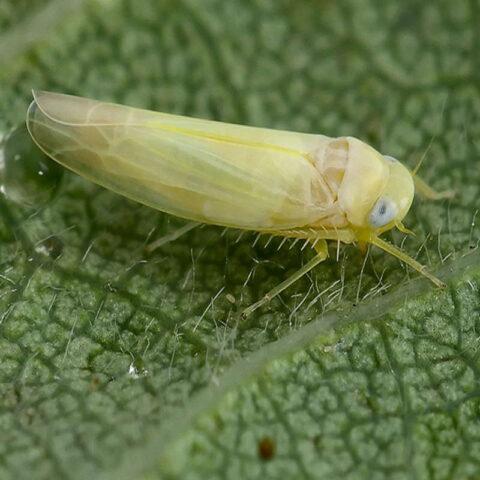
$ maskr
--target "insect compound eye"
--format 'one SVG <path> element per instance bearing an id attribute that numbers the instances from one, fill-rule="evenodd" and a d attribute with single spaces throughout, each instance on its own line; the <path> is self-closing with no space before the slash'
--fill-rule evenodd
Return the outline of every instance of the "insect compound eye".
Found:
<path id="1" fill-rule="evenodd" d="M 369 215 L 369 225 L 375 228 L 379 228 L 384 226 L 391 222 L 395 217 L 397 213 L 397 207 L 393 201 L 385 197 L 381 197 L 375 204 L 371 211 Z"/>

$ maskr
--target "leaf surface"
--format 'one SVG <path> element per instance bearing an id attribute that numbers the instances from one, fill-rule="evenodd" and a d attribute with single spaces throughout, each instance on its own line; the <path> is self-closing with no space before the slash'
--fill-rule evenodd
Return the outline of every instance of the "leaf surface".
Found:
<path id="1" fill-rule="evenodd" d="M 59 91 L 163 111 L 251 125 L 321 133 L 329 136 L 354 135 L 413 168 L 423 156 L 422 177 L 437 189 L 454 189 L 457 197 L 447 202 L 416 201 L 405 222 L 417 237 L 393 234 L 390 239 L 447 281 L 447 290 L 437 290 L 393 259 L 374 249 L 365 257 L 352 247 L 331 245 L 330 259 L 246 321 L 238 319 L 239 312 L 310 259 L 312 252 L 282 241 L 208 226 L 192 230 L 147 256 L 144 245 L 175 232 L 186 223 L 134 203 L 59 169 L 31 147 L 21 130 L 3 140 L 0 227 L 0 478 L 121 478 L 280 478 L 465 479 L 478 477 L 480 452 L 479 391 L 480 266 L 478 248 L 480 117 L 477 2 L 351 0 L 344 2 L 301 0 L 105 1 L 65 2 L 4 0 L 0 5 L 0 131 L 5 135 L 24 120 L 32 88 Z"/>

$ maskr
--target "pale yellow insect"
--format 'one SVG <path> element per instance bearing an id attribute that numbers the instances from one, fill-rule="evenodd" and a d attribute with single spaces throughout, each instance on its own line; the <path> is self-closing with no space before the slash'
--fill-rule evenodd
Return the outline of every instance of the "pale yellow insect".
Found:
<path id="1" fill-rule="evenodd" d="M 235 125 L 160 113 L 56 93 L 34 92 L 34 99 L 28 111 L 27 126 L 34 140 L 45 153 L 66 167 L 95 182 L 137 201 L 173 215 L 200 222 L 262 232 L 310 241 L 318 254 L 297 272 L 244 311 L 245 316 L 267 302 L 329 256 L 326 240 L 363 245 L 373 244 L 398 258 L 427 277 L 438 286 L 444 285 L 415 260 L 399 249 L 379 238 L 380 234 L 394 227 L 407 232 L 401 222 L 411 206 L 414 195 L 414 184 L 421 193 L 433 199 L 450 195 L 437 194 L 393 158 L 382 155 L 368 145 L 353 137 L 330 138 L 325 136 Z"/>

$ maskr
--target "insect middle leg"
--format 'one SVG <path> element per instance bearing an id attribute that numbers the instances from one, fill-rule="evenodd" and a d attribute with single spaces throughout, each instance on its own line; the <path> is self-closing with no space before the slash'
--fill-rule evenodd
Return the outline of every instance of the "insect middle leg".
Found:
<path id="1" fill-rule="evenodd" d="M 328 248 L 326 240 L 323 239 L 316 241 L 314 247 L 317 253 L 317 255 L 296 272 L 287 279 L 265 294 L 263 298 L 246 308 L 242 313 L 242 317 L 245 318 L 259 308 L 272 300 L 276 296 L 290 286 L 320 263 L 324 261 L 328 256 Z"/>
<path id="2" fill-rule="evenodd" d="M 160 238 L 149 244 L 145 247 L 145 251 L 150 254 L 151 253 L 158 248 L 166 244 L 176 240 L 186 233 L 190 231 L 195 228 L 201 224 L 197 222 L 190 222 L 176 230 Z"/>

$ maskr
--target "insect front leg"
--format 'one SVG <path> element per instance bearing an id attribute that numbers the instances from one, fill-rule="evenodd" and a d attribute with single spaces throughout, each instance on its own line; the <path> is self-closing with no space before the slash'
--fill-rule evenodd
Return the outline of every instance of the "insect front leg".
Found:
<path id="1" fill-rule="evenodd" d="M 424 181 L 415 174 L 413 177 L 415 188 L 415 192 L 420 194 L 423 197 L 429 200 L 434 200 L 449 199 L 454 197 L 456 193 L 452 190 L 449 190 L 438 192 L 432 188 Z"/>
<path id="2" fill-rule="evenodd" d="M 245 318 L 259 308 L 272 300 L 276 296 L 290 286 L 320 263 L 324 261 L 328 256 L 328 248 L 326 240 L 322 239 L 315 242 L 314 247 L 317 253 L 315 257 L 308 262 L 300 269 L 284 281 L 270 291 L 260 300 L 246 308 L 242 313 L 242 317 Z"/>
<path id="3" fill-rule="evenodd" d="M 428 271 L 425 266 L 422 265 L 414 259 L 398 248 L 391 244 L 383 240 L 376 236 L 371 236 L 370 242 L 383 250 L 388 253 L 394 256 L 414 269 L 430 280 L 432 282 L 438 287 L 445 288 L 446 284 Z"/>

